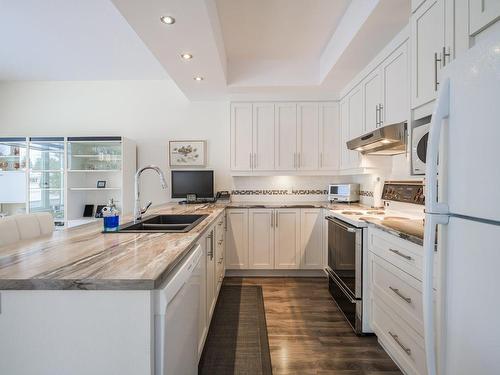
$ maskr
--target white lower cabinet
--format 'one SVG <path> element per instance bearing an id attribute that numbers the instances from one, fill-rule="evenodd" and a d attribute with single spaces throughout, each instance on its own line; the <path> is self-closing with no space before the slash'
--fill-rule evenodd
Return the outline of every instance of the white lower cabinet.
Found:
<path id="1" fill-rule="evenodd" d="M 290 208 L 264 209 L 227 209 L 227 222 L 226 265 L 227 269 L 322 269 L 324 260 L 323 218 L 321 209 L 294 209 Z M 245 256 L 248 260 L 246 264 L 242 260 Z"/>
<path id="2" fill-rule="evenodd" d="M 319 269 L 323 268 L 323 224 L 325 220 L 321 214 L 322 209 L 301 209 L 301 228 L 300 232 L 301 250 L 301 255 L 300 268 L 305 269 Z"/>
<path id="3" fill-rule="evenodd" d="M 276 209 L 275 236 L 275 263 L 274 265 L 276 269 L 296 269 L 300 268 L 300 209 Z"/>
<path id="4" fill-rule="evenodd" d="M 368 258 L 369 268 L 368 273 L 371 308 L 372 326 L 379 340 L 405 373 L 419 375 L 427 374 L 426 369 L 423 324 L 423 318 L 421 268 L 421 255 L 423 251 L 422 247 L 370 226 L 368 232 Z"/>
<path id="5" fill-rule="evenodd" d="M 274 269 L 274 210 L 266 209 L 249 209 L 249 233 L 248 237 L 249 241 L 249 269 Z"/>
<path id="6" fill-rule="evenodd" d="M 231 209 L 227 211 L 226 219 L 227 221 L 226 246 L 226 255 L 225 260 L 227 269 L 249 269 L 248 232 L 248 209 Z"/>

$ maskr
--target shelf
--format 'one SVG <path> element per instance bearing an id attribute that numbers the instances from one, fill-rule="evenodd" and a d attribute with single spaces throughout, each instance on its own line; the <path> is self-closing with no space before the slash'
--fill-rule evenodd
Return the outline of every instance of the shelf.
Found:
<path id="1" fill-rule="evenodd" d="M 101 154 L 103 155 L 97 154 L 77 155 L 74 154 L 69 157 L 82 158 L 92 158 L 107 159 L 115 161 L 117 160 L 121 160 L 121 156 L 119 155 Z"/>
<path id="2" fill-rule="evenodd" d="M 121 188 L 117 187 L 98 188 L 82 187 L 72 187 L 74 188 L 69 188 L 69 190 L 76 191 L 93 191 L 110 190 L 121 190 Z"/>
<path id="3" fill-rule="evenodd" d="M 68 172 L 81 173 L 98 173 L 117 172 L 121 172 L 121 170 L 68 170 Z"/>

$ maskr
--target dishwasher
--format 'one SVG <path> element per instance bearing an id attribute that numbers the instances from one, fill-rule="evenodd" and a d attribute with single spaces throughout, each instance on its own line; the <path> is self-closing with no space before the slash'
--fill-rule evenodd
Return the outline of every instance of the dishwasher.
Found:
<path id="1" fill-rule="evenodd" d="M 200 305 L 201 271 L 201 262 L 202 250 L 200 245 L 196 245 L 189 253 L 186 260 L 182 264 L 167 281 L 166 285 L 161 289 L 155 291 L 155 375 L 194 375 L 198 373 L 198 320 Z"/>

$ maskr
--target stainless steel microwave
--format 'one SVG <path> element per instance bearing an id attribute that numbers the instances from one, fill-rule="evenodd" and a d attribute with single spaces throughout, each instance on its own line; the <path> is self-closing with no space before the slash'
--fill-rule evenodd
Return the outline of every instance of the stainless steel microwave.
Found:
<path id="1" fill-rule="evenodd" d="M 341 184 L 330 184 L 328 188 L 328 200 L 332 202 L 359 202 L 359 188 L 360 190 L 359 184 L 355 183 L 343 183 Z"/>

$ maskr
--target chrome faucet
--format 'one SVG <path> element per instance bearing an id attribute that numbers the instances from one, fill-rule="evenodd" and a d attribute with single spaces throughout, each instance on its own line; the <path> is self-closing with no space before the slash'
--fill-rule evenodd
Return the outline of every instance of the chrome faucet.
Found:
<path id="1" fill-rule="evenodd" d="M 153 165 L 149 165 L 142 168 L 137 171 L 135 175 L 135 193 L 134 216 L 134 223 L 140 222 L 142 220 L 142 216 L 149 208 L 153 204 L 150 200 L 144 208 L 141 208 L 140 197 L 140 187 L 139 182 L 141 174 L 146 170 L 154 170 L 159 174 L 161 185 L 164 190 L 167 188 L 167 184 L 164 173 L 162 171 L 159 167 Z"/>

